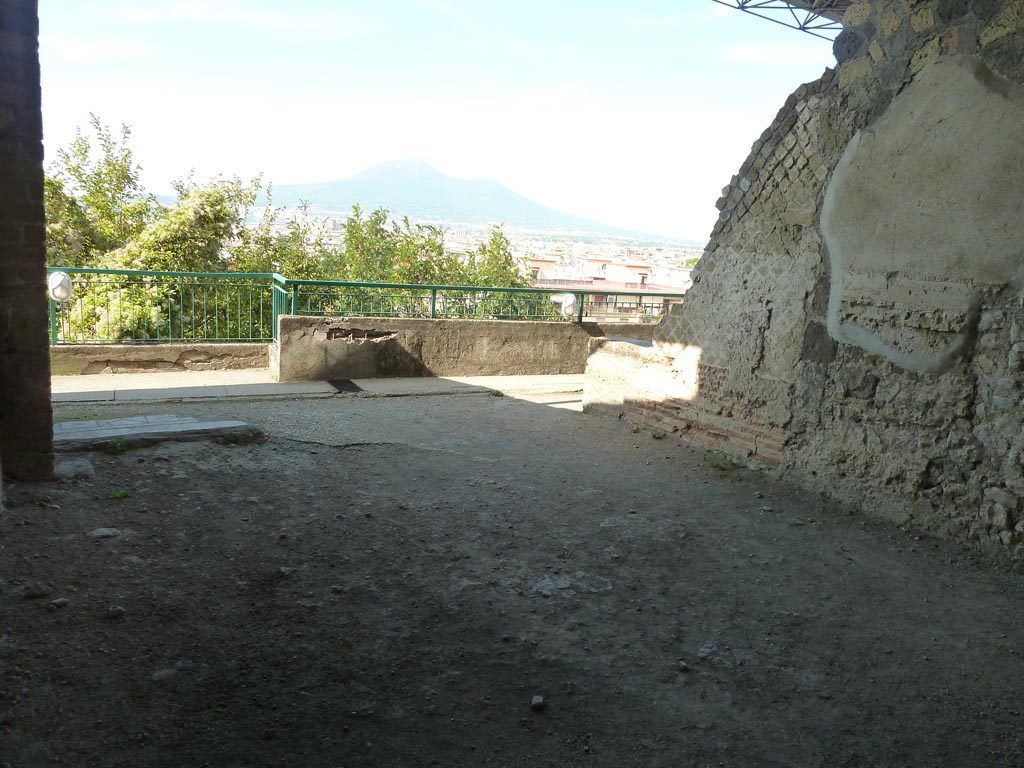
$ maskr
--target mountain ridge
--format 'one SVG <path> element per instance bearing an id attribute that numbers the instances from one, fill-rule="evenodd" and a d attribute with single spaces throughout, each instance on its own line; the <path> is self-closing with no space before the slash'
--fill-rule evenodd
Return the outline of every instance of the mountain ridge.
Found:
<path id="1" fill-rule="evenodd" d="M 359 204 L 364 211 L 386 208 L 393 214 L 414 219 L 451 223 L 484 224 L 502 222 L 512 226 L 530 229 L 612 236 L 658 242 L 699 245 L 694 241 L 632 230 L 561 212 L 536 202 L 487 177 L 461 179 L 447 175 L 420 159 L 408 158 L 378 163 L 351 176 L 331 181 L 293 184 L 276 184 L 272 186 L 272 204 L 292 208 L 305 202 L 318 211 L 342 213 L 350 211 L 353 205 Z M 256 204 L 266 205 L 266 194 L 262 191 Z"/>

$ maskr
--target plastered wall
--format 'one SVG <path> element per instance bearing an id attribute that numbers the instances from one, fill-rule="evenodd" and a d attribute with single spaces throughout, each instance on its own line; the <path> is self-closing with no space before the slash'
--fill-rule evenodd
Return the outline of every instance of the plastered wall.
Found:
<path id="1" fill-rule="evenodd" d="M 596 349 L 588 369 L 587 409 L 613 411 L 752 462 L 773 466 L 795 480 L 866 509 L 946 537 L 990 543 L 1018 556 L 1024 554 L 1024 307 L 1020 281 L 1024 253 L 1024 0 L 981 2 L 922 1 L 864 2 L 851 5 L 835 48 L 839 65 L 791 96 L 718 200 L 720 215 L 687 299 L 655 330 L 654 349 L 616 349 L 614 344 Z"/>

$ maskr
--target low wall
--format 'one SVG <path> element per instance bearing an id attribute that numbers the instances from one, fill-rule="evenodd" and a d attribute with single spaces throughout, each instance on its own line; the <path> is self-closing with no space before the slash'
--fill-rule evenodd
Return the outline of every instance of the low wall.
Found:
<path id="1" fill-rule="evenodd" d="M 50 351 L 52 375 L 64 375 L 154 372 L 192 370 L 200 371 L 263 368 L 268 366 L 268 345 L 264 343 L 197 343 L 193 344 L 144 344 L 52 346 Z"/>
<path id="2" fill-rule="evenodd" d="M 423 319 L 359 318 L 283 316 L 279 320 L 279 342 L 271 346 L 270 357 L 272 373 L 278 381 L 322 380 L 385 377 L 503 375 L 550 375 L 584 373 L 591 339 L 604 335 L 601 326 L 590 323 Z"/>

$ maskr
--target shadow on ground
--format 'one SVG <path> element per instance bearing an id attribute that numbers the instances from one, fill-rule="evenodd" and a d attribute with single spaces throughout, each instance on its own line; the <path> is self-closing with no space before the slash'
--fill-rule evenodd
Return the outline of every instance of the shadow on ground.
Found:
<path id="1" fill-rule="evenodd" d="M 1021 766 L 1024 730 L 1020 575 L 1004 563 L 854 517 L 779 483 L 623 424 L 541 404 L 572 405 L 573 397 L 463 397 L 359 398 L 56 407 L 58 420 L 175 412 L 207 419 L 240 419 L 264 430 L 269 440 L 257 444 L 169 443 L 116 453 L 92 453 L 96 478 L 14 488 L 0 530 L 5 595 L 0 632 L 0 766 L 324 766 Z"/>

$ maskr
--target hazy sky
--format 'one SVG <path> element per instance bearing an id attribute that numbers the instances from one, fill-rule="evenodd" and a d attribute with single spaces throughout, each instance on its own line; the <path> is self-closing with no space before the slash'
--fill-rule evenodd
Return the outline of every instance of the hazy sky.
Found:
<path id="1" fill-rule="evenodd" d="M 48 159 L 95 113 L 107 124 L 133 126 L 132 144 L 150 191 L 170 191 L 170 181 L 195 169 L 196 177 L 261 174 L 275 183 L 324 181 L 347 176 L 383 160 L 416 157 L 458 177 L 488 176 L 545 205 L 610 224 L 696 240 L 707 238 L 716 216 L 714 201 L 790 92 L 834 63 L 828 42 L 700 0 L 40 0 L 44 132 Z"/>

